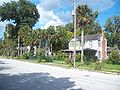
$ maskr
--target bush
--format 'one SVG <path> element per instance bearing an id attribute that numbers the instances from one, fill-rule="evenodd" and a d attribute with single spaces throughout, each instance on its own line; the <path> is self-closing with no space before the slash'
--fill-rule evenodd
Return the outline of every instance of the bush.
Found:
<path id="1" fill-rule="evenodd" d="M 54 58 L 55 57 L 49 56 L 45 56 L 44 58 L 45 62 L 52 62 Z"/>
<path id="2" fill-rule="evenodd" d="M 38 63 L 42 62 L 46 62 L 45 61 L 43 56 L 38 56 L 37 59 L 38 59 Z"/>
<path id="3" fill-rule="evenodd" d="M 108 59 L 105 61 L 107 64 L 116 64 L 120 65 L 120 56 L 119 52 L 115 51 L 111 51 L 111 52 Z"/>
<path id="4" fill-rule="evenodd" d="M 42 62 L 42 58 L 43 59 L 41 56 L 37 56 L 38 63 Z"/>
<path id="5" fill-rule="evenodd" d="M 36 56 L 38 60 L 38 63 L 43 62 L 45 62 L 45 57 L 44 59 L 45 55 L 45 50 L 41 48 L 37 48 L 36 52 Z"/>
<path id="6" fill-rule="evenodd" d="M 65 61 L 67 64 L 69 62 L 68 55 L 69 54 L 58 52 L 56 56 L 54 56 L 54 60 L 61 61 Z"/>
<path id="7" fill-rule="evenodd" d="M 104 68 L 104 63 L 97 61 L 95 64 L 95 70 L 99 70 L 98 71 L 102 70 L 103 66 Z"/>
<path id="8" fill-rule="evenodd" d="M 31 56 L 33 55 L 30 53 L 24 53 L 26 54 L 22 54 L 20 57 L 20 59 L 29 59 L 30 55 Z"/>
<path id="9" fill-rule="evenodd" d="M 81 58 L 81 54 L 79 53 L 80 54 L 76 54 L 76 62 L 80 62 Z"/>
<path id="10" fill-rule="evenodd" d="M 84 64 L 86 65 L 90 65 L 90 64 L 95 62 L 99 60 L 98 59 L 97 57 L 90 57 L 92 58 L 84 56 Z"/>
<path id="11" fill-rule="evenodd" d="M 43 62 L 52 62 L 54 58 L 55 57 L 49 56 L 38 56 L 37 59 L 38 59 L 38 63 Z"/>
<path id="12" fill-rule="evenodd" d="M 45 54 L 45 50 L 41 48 L 37 48 L 36 53 L 37 56 L 44 56 Z"/>
<path id="13" fill-rule="evenodd" d="M 20 56 L 16 56 L 16 57 L 13 58 L 15 59 L 20 59 Z"/>
<path id="14" fill-rule="evenodd" d="M 4 49 L 2 48 L 0 48 L 0 56 L 2 56 L 4 52 Z"/>
<path id="15" fill-rule="evenodd" d="M 62 61 L 62 57 L 63 57 L 62 53 L 58 52 L 57 55 L 56 54 L 54 59 L 60 61 Z"/>

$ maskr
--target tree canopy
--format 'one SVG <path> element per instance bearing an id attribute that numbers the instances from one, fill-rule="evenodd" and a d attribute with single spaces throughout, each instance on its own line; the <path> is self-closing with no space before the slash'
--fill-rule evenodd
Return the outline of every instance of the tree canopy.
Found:
<path id="1" fill-rule="evenodd" d="M 76 10 L 76 21 L 78 32 L 77 32 L 79 36 L 81 34 L 81 30 L 84 30 L 85 34 L 95 34 L 101 32 L 101 28 L 98 22 L 95 21 L 98 15 L 98 12 L 97 11 L 93 12 L 92 9 L 89 8 L 88 5 L 79 5 Z"/>
<path id="2" fill-rule="evenodd" d="M 108 20 L 106 22 L 105 26 L 105 30 L 107 33 L 108 45 L 113 47 L 113 46 L 117 45 L 120 50 L 120 16 L 115 16 L 108 18 Z"/>
<path id="3" fill-rule="evenodd" d="M 15 23 L 18 28 L 20 25 L 26 24 L 30 26 L 32 29 L 32 25 L 33 27 L 38 20 L 39 16 L 38 10 L 37 10 L 35 5 L 29 1 L 27 0 L 18 0 L 20 1 L 15 2 L 17 1 L 13 1 L 6 3 L 5 3 L 1 6 L 0 7 L 0 14 L 1 20 L 2 22 L 6 20 L 11 21 L 12 19 L 13 23 Z"/>
<path id="4" fill-rule="evenodd" d="M 32 28 L 36 23 L 38 20 L 40 16 L 36 7 L 36 5 L 35 5 L 28 0 L 21 0 L 17 1 L 11 1 L 0 6 L 0 15 L 1 19 L 0 21 L 4 22 L 5 20 L 10 21 L 9 23 L 11 24 L 6 25 L 4 36 L 4 42 L 3 40 L 4 46 L 4 48 L 10 53 L 13 52 L 13 48 L 16 49 L 18 42 L 19 44 L 18 39 L 18 34 L 20 37 L 20 46 L 25 45 L 33 45 L 35 41 L 36 37 L 35 33 L 32 29 Z M 10 51 L 11 49 L 11 52 Z"/>

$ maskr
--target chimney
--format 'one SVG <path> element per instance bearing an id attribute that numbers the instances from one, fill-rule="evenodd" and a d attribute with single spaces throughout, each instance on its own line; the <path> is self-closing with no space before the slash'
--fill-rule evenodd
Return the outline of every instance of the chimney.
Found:
<path id="1" fill-rule="evenodd" d="M 106 57 L 105 44 L 105 40 L 104 31 L 102 29 L 102 61 L 104 61 Z"/>

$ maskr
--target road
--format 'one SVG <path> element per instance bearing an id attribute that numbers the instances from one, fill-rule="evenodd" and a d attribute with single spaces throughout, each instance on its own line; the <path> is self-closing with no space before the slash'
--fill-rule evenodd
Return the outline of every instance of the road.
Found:
<path id="1" fill-rule="evenodd" d="M 30 63 L 16 60 L 0 59 L 0 90 L 120 90 L 120 75 L 116 75 L 100 73 L 97 72 L 83 71 L 75 69 L 67 69 L 59 67 L 52 66 L 39 64 Z"/>

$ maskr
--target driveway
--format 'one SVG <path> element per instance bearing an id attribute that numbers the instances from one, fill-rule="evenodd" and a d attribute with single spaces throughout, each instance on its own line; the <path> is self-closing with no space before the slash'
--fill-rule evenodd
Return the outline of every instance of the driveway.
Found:
<path id="1" fill-rule="evenodd" d="M 46 65 L 37 64 L 20 61 L 7 59 L 0 59 L 0 90 L 120 90 L 120 75 L 116 75 L 100 73 L 97 72 L 83 71 L 78 70 L 74 69 L 67 69 L 59 67 L 52 66 Z"/>

